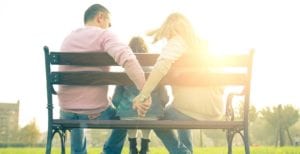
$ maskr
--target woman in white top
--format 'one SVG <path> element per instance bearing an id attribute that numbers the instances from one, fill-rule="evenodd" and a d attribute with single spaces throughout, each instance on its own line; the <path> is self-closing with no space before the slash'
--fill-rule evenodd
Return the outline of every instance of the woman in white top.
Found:
<path id="1" fill-rule="evenodd" d="M 149 35 L 154 36 L 154 43 L 165 38 L 167 40 L 167 44 L 163 49 L 152 71 L 143 88 L 135 99 L 134 103 L 138 105 L 140 103 L 148 99 L 151 93 L 163 77 L 167 74 L 173 63 L 177 60 L 184 54 L 191 52 L 207 52 L 206 48 L 203 48 L 202 43 L 198 38 L 190 23 L 185 16 L 179 13 L 171 13 L 161 27 L 149 33 Z M 199 87 L 177 86 L 172 86 L 172 88 L 174 99 L 171 105 L 166 110 L 165 119 L 184 120 L 192 120 L 219 119 L 223 114 L 223 104 L 222 100 L 223 90 L 218 87 Z M 190 130 L 184 130 L 178 130 L 179 140 L 193 153 L 191 134 Z M 163 135 L 163 130 L 156 130 L 156 132 L 166 146 L 169 138 Z M 168 149 L 170 153 L 172 149 Z"/>

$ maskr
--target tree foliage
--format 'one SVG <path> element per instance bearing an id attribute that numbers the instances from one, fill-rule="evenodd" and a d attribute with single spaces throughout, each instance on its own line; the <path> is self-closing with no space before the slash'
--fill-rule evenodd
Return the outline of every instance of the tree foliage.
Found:
<path id="1" fill-rule="evenodd" d="M 19 142 L 27 145 L 32 146 L 33 146 L 40 142 L 39 141 L 41 136 L 41 134 L 38 128 L 37 127 L 35 120 L 34 120 L 19 130 L 18 134 L 18 138 Z"/>
<path id="2" fill-rule="evenodd" d="M 264 119 L 275 129 L 275 137 L 276 135 L 275 144 L 277 146 L 279 142 L 280 147 L 285 145 L 285 132 L 286 132 L 291 144 L 293 144 L 292 141 L 293 143 L 290 133 L 289 128 L 295 124 L 298 121 L 299 117 L 299 113 L 297 109 L 290 105 L 282 106 L 283 105 L 279 105 L 272 108 L 268 107 L 262 110 L 261 113 Z"/>

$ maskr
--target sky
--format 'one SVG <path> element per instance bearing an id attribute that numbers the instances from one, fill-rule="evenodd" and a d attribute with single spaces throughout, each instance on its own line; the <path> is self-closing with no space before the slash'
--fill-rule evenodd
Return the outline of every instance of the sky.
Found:
<path id="1" fill-rule="evenodd" d="M 292 104 L 296 107 L 300 108 L 300 97 L 298 88 L 300 87 L 300 75 L 298 66 L 300 66 L 300 36 L 299 5 L 297 1 L 283 0 L 253 0 L 249 1 L 243 0 L 187 0 L 183 1 L 177 0 L 153 0 L 149 1 L 143 0 L 129 0 L 125 1 L 111 0 L 37 0 L 0 0 L 0 7 L 0 102 L 12 103 L 20 99 L 20 108 L 19 123 L 21 127 L 35 119 L 41 131 L 45 131 L 47 127 L 46 92 L 43 47 L 45 45 L 49 46 L 50 50 L 59 50 L 64 37 L 73 30 L 83 26 L 83 13 L 88 6 L 95 3 L 101 3 L 111 11 L 112 25 L 111 30 L 117 34 L 126 44 L 132 36 L 143 36 L 149 44 L 151 51 L 158 51 L 158 47 L 150 44 L 151 40 L 144 35 L 147 31 L 159 26 L 171 12 L 181 12 L 190 19 L 200 37 L 208 41 L 209 51 L 222 53 L 247 52 L 251 48 L 255 49 L 253 69 L 251 99 L 251 103 L 258 108 L 280 104 Z"/>

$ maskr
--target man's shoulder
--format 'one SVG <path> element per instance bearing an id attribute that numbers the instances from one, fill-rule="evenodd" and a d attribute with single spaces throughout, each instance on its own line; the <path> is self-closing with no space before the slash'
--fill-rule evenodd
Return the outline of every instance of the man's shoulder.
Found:
<path id="1" fill-rule="evenodd" d="M 61 49 L 64 50 L 78 50 L 82 51 L 83 49 L 86 50 L 104 50 L 101 48 L 104 48 L 104 43 L 108 41 L 106 40 L 113 41 L 117 40 L 114 35 L 110 30 L 102 29 L 97 27 L 93 27 L 91 26 L 89 27 L 84 27 L 78 28 L 74 30 L 67 36 L 65 38 L 62 44 Z"/>
<path id="2" fill-rule="evenodd" d="M 84 27 L 82 27 L 78 28 L 73 31 L 74 34 L 86 34 L 84 33 L 90 34 L 88 33 L 95 35 L 99 34 L 100 33 L 107 33 L 108 30 L 96 27 L 88 26 Z"/>

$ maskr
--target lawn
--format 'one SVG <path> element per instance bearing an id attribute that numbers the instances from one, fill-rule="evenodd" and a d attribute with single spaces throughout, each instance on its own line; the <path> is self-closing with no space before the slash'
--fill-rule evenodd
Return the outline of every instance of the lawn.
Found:
<path id="1" fill-rule="evenodd" d="M 251 154 L 300 154 L 300 147 L 285 147 L 281 148 L 271 147 L 251 147 Z M 45 152 L 45 148 L 0 148 L 0 154 L 44 154 Z M 225 147 L 209 147 L 205 148 L 195 148 L 194 154 L 227 154 L 227 148 Z M 155 147 L 151 147 L 151 154 L 167 154 L 167 151 L 163 148 Z M 243 154 L 244 152 L 242 147 L 235 147 L 233 150 L 233 154 Z M 88 151 L 89 154 L 99 154 L 100 150 L 100 148 L 89 148 Z M 58 148 L 53 148 L 52 154 L 60 154 L 60 149 Z M 124 148 L 123 153 L 124 154 L 128 154 L 128 148 Z M 70 152 L 68 148 L 67 150 L 67 154 L 71 153 Z"/>

